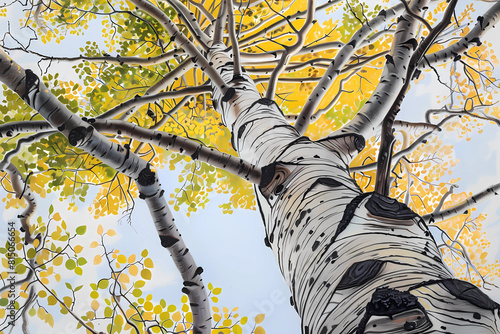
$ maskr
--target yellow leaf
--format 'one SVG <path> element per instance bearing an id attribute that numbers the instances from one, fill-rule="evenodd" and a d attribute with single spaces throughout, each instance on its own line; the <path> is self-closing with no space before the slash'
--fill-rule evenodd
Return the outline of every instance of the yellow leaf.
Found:
<path id="1" fill-rule="evenodd" d="M 94 258 L 93 264 L 96 265 L 100 264 L 102 260 L 102 257 L 100 255 L 96 255 Z"/>
<path id="2" fill-rule="evenodd" d="M 95 312 L 99 307 L 99 302 L 98 304 L 97 300 L 93 300 L 91 303 L 91 307 Z"/>
<path id="3" fill-rule="evenodd" d="M 135 265 L 131 265 L 128 270 L 129 270 L 129 272 L 132 276 L 136 276 L 138 272 L 138 267 Z"/>
<path id="4" fill-rule="evenodd" d="M 144 265 L 148 268 L 153 268 L 154 266 L 153 262 L 151 258 L 146 258 L 144 261 Z"/>
<path id="5" fill-rule="evenodd" d="M 109 229 L 107 232 L 108 235 L 111 236 L 115 236 L 116 234 L 116 233 L 113 229 Z"/>
<path id="6" fill-rule="evenodd" d="M 255 318 L 255 323 L 258 324 L 262 323 L 264 321 L 265 315 L 266 314 L 258 314 Z"/>
<path id="7" fill-rule="evenodd" d="M 254 334 L 264 334 L 266 333 L 264 329 L 260 326 L 257 326 L 254 331 Z"/>
<path id="8" fill-rule="evenodd" d="M 176 322 L 180 321 L 181 319 L 181 313 L 178 311 L 174 313 L 171 317 L 172 320 Z"/>
<path id="9" fill-rule="evenodd" d="M 100 235 L 104 234 L 103 233 L 103 229 L 102 225 L 99 224 L 97 229 L 97 233 Z"/>
<path id="10" fill-rule="evenodd" d="M 97 245 L 99 245 L 97 241 L 93 241 L 90 246 L 90 248 L 95 248 L 99 246 Z"/>
<path id="11" fill-rule="evenodd" d="M 152 275 L 151 276 L 151 271 L 147 269 L 143 269 L 141 272 L 141 277 L 147 280 L 150 280 Z"/>
<path id="12" fill-rule="evenodd" d="M 53 219 L 57 221 L 61 220 L 61 217 L 59 213 L 57 212 L 53 215 Z"/>

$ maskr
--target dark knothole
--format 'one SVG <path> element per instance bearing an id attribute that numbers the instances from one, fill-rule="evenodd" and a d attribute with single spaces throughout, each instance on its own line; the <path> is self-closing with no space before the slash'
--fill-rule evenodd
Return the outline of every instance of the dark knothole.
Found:
<path id="1" fill-rule="evenodd" d="M 76 127 L 71 130 L 68 135 L 68 140 L 71 145 L 77 147 L 85 143 L 92 135 L 93 131 L 93 127 L 89 126 L 90 127 L 83 127 L 79 126 L 81 127 Z"/>
<path id="2" fill-rule="evenodd" d="M 380 272 L 384 266 L 385 262 L 378 260 L 365 260 L 367 261 L 358 262 L 352 265 L 343 276 L 341 280 L 337 286 L 337 290 L 341 290 L 363 285 L 376 277 Z"/>
<path id="3" fill-rule="evenodd" d="M 137 182 L 142 186 L 149 186 L 155 183 L 156 179 L 155 174 L 155 172 L 151 171 L 149 164 L 148 166 L 141 170 L 137 179 Z"/>
<path id="4" fill-rule="evenodd" d="M 373 194 L 367 202 L 365 206 L 368 211 L 372 214 L 376 216 L 392 219 L 399 220 L 409 220 L 417 217 L 417 214 L 412 211 L 409 207 L 395 199 L 389 197 L 383 196 L 377 193 L 373 193 Z"/>

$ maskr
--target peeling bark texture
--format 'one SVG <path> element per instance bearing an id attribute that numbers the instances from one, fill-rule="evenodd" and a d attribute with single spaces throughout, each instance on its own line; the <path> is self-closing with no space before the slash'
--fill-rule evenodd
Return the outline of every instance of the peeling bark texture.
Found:
<path id="1" fill-rule="evenodd" d="M 183 290 L 189 296 L 193 317 L 193 333 L 211 333 L 211 314 L 207 294 L 200 275 L 203 269 L 197 266 L 191 254 L 185 245 L 177 229 L 171 212 L 163 195 L 164 191 L 160 187 L 157 176 L 148 163 L 119 145 L 108 140 L 90 125 L 71 112 L 55 98 L 31 70 L 25 70 L 8 57 L 4 52 L 0 50 L 0 80 L 21 97 L 34 109 L 38 111 L 51 125 L 65 135 L 71 144 L 85 150 L 105 163 L 135 180 L 139 191 L 140 197 L 144 199 L 149 209 L 162 244 L 170 253 L 182 277 L 186 284 Z M 165 239 L 178 240 L 175 242 L 164 242 Z"/>
<path id="2" fill-rule="evenodd" d="M 499 315 L 497 305 L 487 300 L 482 303 L 473 302 L 471 298 L 465 298 L 463 285 L 455 289 L 449 288 L 453 276 L 443 262 L 435 242 L 423 220 L 405 205 L 385 196 L 362 192 L 349 174 L 349 164 L 365 143 L 361 135 L 345 134 L 314 142 L 305 137 L 289 124 L 276 103 L 260 96 L 250 78 L 244 73 L 244 79 L 233 83 L 234 95 L 228 100 L 214 87 L 213 99 L 227 127 L 232 129 L 234 147 L 242 158 L 262 168 L 262 179 L 256 193 L 266 232 L 266 243 L 273 251 L 281 271 L 292 293 L 291 301 L 302 320 L 302 332 L 314 334 L 395 333 L 464 333 L 463 328 L 467 328 L 467 332 L 498 333 Z M 230 82 L 232 75 L 232 62 L 221 48 L 215 48 L 210 51 L 210 59 L 224 80 Z M 421 282 L 437 282 L 425 285 Z"/>

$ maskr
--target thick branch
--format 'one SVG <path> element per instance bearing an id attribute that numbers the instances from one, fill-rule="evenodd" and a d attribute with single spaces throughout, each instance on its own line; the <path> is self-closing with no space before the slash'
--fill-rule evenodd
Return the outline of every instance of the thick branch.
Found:
<path id="1" fill-rule="evenodd" d="M 335 79 L 345 65 L 354 53 L 358 44 L 374 31 L 372 30 L 377 26 L 394 18 L 398 13 L 404 9 L 403 4 L 399 4 L 388 10 L 380 12 L 373 20 L 364 24 L 353 36 L 347 44 L 340 49 L 321 79 L 310 95 L 303 108 L 295 125 L 295 127 L 301 134 L 305 133 L 310 122 L 310 117 L 315 111 L 328 90 L 329 90 Z"/>
<path id="2" fill-rule="evenodd" d="M 239 158 L 219 151 L 188 139 L 162 131 L 156 131 L 153 129 L 146 129 L 132 123 L 119 120 L 93 119 L 88 120 L 97 131 L 104 133 L 112 133 L 118 135 L 126 136 L 142 142 L 153 144 L 153 145 L 189 156 L 194 160 L 200 161 L 234 174 L 254 184 L 259 184 L 261 177 L 261 169 Z M 54 132 L 52 127 L 48 122 L 42 121 L 33 121 L 25 122 L 13 122 L 0 125 L 0 135 L 12 129 L 17 129 L 15 134 L 36 131 L 41 134 L 49 135 Z"/>

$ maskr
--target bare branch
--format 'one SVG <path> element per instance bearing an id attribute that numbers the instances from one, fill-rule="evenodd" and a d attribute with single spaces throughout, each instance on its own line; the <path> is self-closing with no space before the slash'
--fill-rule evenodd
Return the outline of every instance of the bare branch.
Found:
<path id="1" fill-rule="evenodd" d="M 469 197 L 463 201 L 459 204 L 444 210 L 440 210 L 440 211 L 429 214 L 421 217 L 427 222 L 436 221 L 441 221 L 452 217 L 456 215 L 464 213 L 464 211 L 469 209 L 473 207 L 477 204 L 484 200 L 493 196 L 497 196 L 500 189 L 500 182 L 486 189 L 475 195 Z"/>

